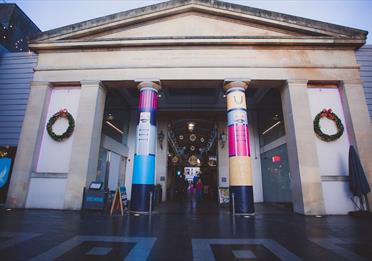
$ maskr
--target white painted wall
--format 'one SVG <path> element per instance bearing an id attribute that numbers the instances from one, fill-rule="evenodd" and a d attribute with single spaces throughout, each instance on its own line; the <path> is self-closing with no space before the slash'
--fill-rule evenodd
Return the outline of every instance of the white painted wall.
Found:
<path id="1" fill-rule="evenodd" d="M 110 165 L 109 169 L 108 188 L 115 191 L 117 189 L 118 185 L 120 171 L 121 157 L 121 156 L 113 152 L 111 152 Z"/>
<path id="2" fill-rule="evenodd" d="M 331 142 L 325 142 L 318 138 L 316 140 L 317 155 L 319 166 L 321 176 L 348 176 L 348 160 L 349 142 L 345 119 L 340 96 L 339 89 L 335 88 L 308 88 L 308 94 L 312 119 L 323 109 L 331 109 L 341 120 L 345 128 L 344 133 L 338 140 Z M 348 188 L 348 181 L 343 181 L 322 178 L 322 183 L 324 200 L 327 214 L 347 214 L 347 212 L 353 210 L 354 207 L 350 199 L 351 195 Z M 336 133 L 336 128 L 333 122 L 328 120 L 322 120 L 320 121 L 322 132 L 331 134 Z"/>
<path id="3" fill-rule="evenodd" d="M 312 120 L 322 110 L 331 108 L 334 113 L 340 118 L 345 128 L 344 134 L 337 140 L 332 142 L 325 142 L 318 138 L 316 140 L 316 144 L 318 152 L 318 159 L 321 176 L 328 176 L 333 175 L 337 176 L 344 175 L 348 175 L 348 159 L 349 143 L 347 130 L 345 124 L 346 124 L 340 97 L 339 90 L 336 88 L 308 88 L 308 95 L 310 102 L 310 109 L 312 116 Z M 320 121 L 322 132 L 331 134 L 336 133 L 336 125 L 331 121 L 326 119 Z"/>
<path id="4" fill-rule="evenodd" d="M 346 214 L 350 211 L 354 210 L 354 206 L 351 200 L 350 201 L 351 194 L 349 190 L 349 186 L 348 182 L 342 181 L 322 181 L 322 185 L 324 200 L 327 215 Z"/>
<path id="5" fill-rule="evenodd" d="M 218 159 L 217 163 L 218 169 L 218 181 L 219 187 L 229 187 L 229 166 L 228 149 L 228 145 L 227 130 L 226 121 L 219 121 L 217 125 L 218 125 L 218 147 L 217 145 L 218 151 Z M 221 142 L 219 141 L 219 137 L 223 132 L 226 136 L 226 143 L 223 148 L 221 146 Z M 223 180 L 227 180 L 224 183 Z"/>
<path id="6" fill-rule="evenodd" d="M 127 192 L 128 200 L 132 199 L 131 198 L 131 190 L 132 182 L 133 170 L 133 166 L 135 149 L 136 143 L 135 145 L 136 139 L 136 127 L 138 118 L 136 109 L 135 111 L 134 109 L 132 112 L 131 110 L 130 121 L 128 139 L 128 145 L 127 143 L 128 149 L 128 158 L 126 168 L 125 181 L 125 185 Z"/>
<path id="7" fill-rule="evenodd" d="M 167 176 L 167 171 L 168 149 L 168 144 L 167 137 L 168 133 L 167 126 L 168 124 L 167 119 L 160 119 L 158 120 L 157 129 L 158 134 L 162 131 L 164 135 L 163 148 L 162 150 L 156 137 L 157 144 L 156 147 L 156 184 L 161 184 L 162 188 L 162 201 L 166 201 Z M 161 177 L 162 177 L 166 178 L 162 181 L 161 182 Z"/>
<path id="8" fill-rule="evenodd" d="M 263 191 L 262 178 L 260 150 L 259 138 L 257 126 L 257 112 L 248 111 L 247 115 L 248 117 L 249 131 L 250 145 L 253 176 L 253 184 L 254 202 L 263 202 Z"/>
<path id="9" fill-rule="evenodd" d="M 45 124 L 41 144 L 40 145 L 39 155 L 36 170 L 36 172 L 47 173 L 68 173 L 74 134 L 69 138 L 61 142 L 54 141 L 47 132 Z M 46 120 L 47 125 L 49 118 L 61 109 L 67 109 L 70 114 L 74 117 L 75 121 L 77 121 L 77 113 L 80 95 L 80 88 L 76 87 L 65 87 L 61 88 L 53 88 L 51 94 Z M 68 128 L 68 122 L 64 119 L 60 119 L 53 125 L 53 129 L 57 134 L 61 134 Z"/>
<path id="10" fill-rule="evenodd" d="M 31 178 L 28 195 L 26 202 L 26 208 L 34 208 L 57 209 L 64 209 L 64 197 L 67 178 Z"/>

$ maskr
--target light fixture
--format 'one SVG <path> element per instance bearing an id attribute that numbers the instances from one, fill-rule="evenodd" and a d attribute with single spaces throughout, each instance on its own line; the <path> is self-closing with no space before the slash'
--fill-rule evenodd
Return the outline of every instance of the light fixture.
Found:
<path id="1" fill-rule="evenodd" d="M 223 132 L 219 135 L 219 139 L 221 147 L 221 148 L 225 148 L 224 147 L 227 141 L 227 135 Z"/>
<path id="2" fill-rule="evenodd" d="M 193 122 L 189 122 L 188 125 L 188 130 L 191 132 L 193 132 L 195 127 L 195 123 Z"/>
<path id="3" fill-rule="evenodd" d="M 271 126 L 263 132 L 262 131 L 262 135 L 264 135 L 271 130 L 277 126 L 282 122 L 280 121 L 277 122 L 273 125 Z"/>
<path id="4" fill-rule="evenodd" d="M 165 137 L 165 136 L 162 130 L 158 133 L 158 138 L 157 136 L 160 146 L 160 147 L 163 151 L 163 141 Z"/>
<path id="5" fill-rule="evenodd" d="M 107 121 L 105 121 L 105 123 L 115 130 L 121 134 L 123 134 L 123 131 L 121 130 L 113 124 L 111 122 Z"/>
<path id="6" fill-rule="evenodd" d="M 107 120 L 110 121 L 114 120 L 114 117 L 110 112 L 107 117 Z"/>

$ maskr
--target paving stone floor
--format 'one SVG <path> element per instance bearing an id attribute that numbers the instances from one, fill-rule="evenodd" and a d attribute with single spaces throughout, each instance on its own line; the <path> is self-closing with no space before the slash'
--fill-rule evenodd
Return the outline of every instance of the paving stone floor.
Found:
<path id="1" fill-rule="evenodd" d="M 183 204 L 168 202 L 160 205 L 152 216 L 142 215 L 109 216 L 98 212 L 59 211 L 53 210 L 0 210 L 0 260 L 165 260 L 342 260 L 372 260 L 372 220 L 365 218 L 355 218 L 347 216 L 307 217 L 291 213 L 288 209 L 265 205 L 256 205 L 257 213 L 255 217 L 231 217 L 226 209 L 219 209 L 212 204 L 205 202 L 197 205 L 187 202 Z"/>

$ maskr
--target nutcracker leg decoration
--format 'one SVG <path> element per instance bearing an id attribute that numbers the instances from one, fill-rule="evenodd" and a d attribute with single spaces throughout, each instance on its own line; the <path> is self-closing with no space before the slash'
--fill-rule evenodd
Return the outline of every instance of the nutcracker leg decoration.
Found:
<path id="1" fill-rule="evenodd" d="M 245 82 L 232 82 L 225 84 L 224 88 L 226 92 L 227 98 L 228 133 L 229 159 L 230 198 L 230 202 L 232 202 L 232 195 L 234 195 L 235 211 L 236 214 L 247 215 L 253 215 L 254 213 L 252 173 L 250 153 L 250 149 L 248 125 L 246 106 L 245 90 L 249 85 Z"/>
<path id="2" fill-rule="evenodd" d="M 132 181 L 131 199 L 130 210 L 134 212 L 149 212 L 149 208 L 150 192 L 153 192 L 155 179 L 155 170 L 156 138 L 157 134 L 156 125 L 156 117 L 158 93 L 160 86 L 152 82 L 141 82 L 138 86 L 140 91 L 139 98 L 139 119 L 137 127 L 136 140 L 136 150 L 134 158 L 133 176 Z"/>

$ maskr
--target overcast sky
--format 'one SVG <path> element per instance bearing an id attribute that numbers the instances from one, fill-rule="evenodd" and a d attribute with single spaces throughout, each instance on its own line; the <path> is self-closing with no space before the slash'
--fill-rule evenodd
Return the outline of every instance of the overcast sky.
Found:
<path id="1" fill-rule="evenodd" d="M 16 1 L 6 0 L 0 0 L 9 3 L 17 3 L 20 7 L 34 22 L 42 31 L 57 28 L 62 26 L 127 10 L 164 1 L 142 0 L 20 0 Z M 230 2 L 279 12 L 313 19 L 366 30 L 372 32 L 372 0 L 261 0 L 257 1 L 245 0 L 229 0 L 224 2 Z M 372 36 L 369 35 L 368 43 L 372 45 Z"/>

